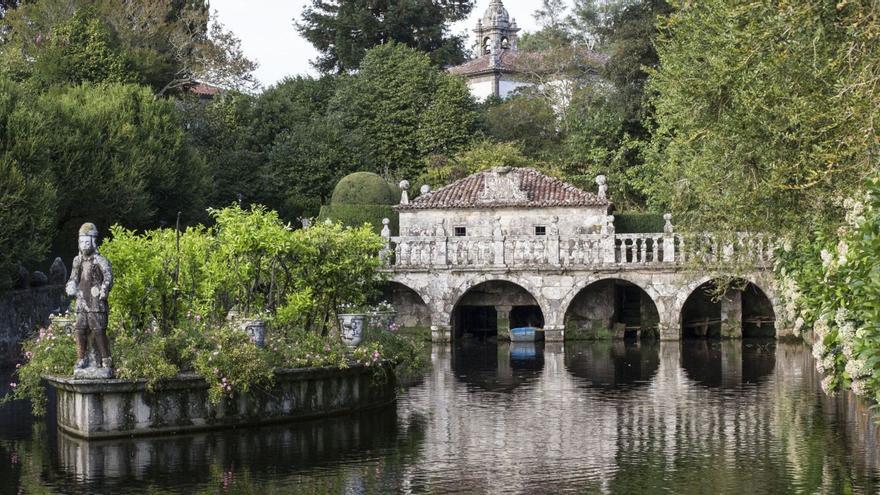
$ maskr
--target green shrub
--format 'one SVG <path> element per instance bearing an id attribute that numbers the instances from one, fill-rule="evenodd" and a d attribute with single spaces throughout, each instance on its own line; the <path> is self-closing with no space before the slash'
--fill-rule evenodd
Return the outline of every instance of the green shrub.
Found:
<path id="1" fill-rule="evenodd" d="M 338 338 L 327 335 L 340 306 L 346 304 L 363 305 L 381 279 L 378 269 L 381 239 L 366 227 L 347 228 L 337 224 L 319 224 L 307 229 L 293 230 L 281 222 L 276 213 L 257 206 L 245 211 L 236 205 L 211 212 L 216 222 L 214 228 L 194 227 L 178 234 L 171 228 L 138 233 L 113 226 L 113 238 L 100 247 L 114 268 L 114 288 L 110 294 L 109 335 L 111 339 L 116 373 L 119 378 L 146 379 L 151 387 L 181 371 L 196 371 L 208 381 L 213 402 L 270 385 L 276 368 L 311 366 L 347 366 L 356 356 L 349 355 Z M 18 369 L 18 384 L 12 397 L 32 399 L 36 414 L 44 413 L 45 397 L 39 376 L 45 373 L 69 375 L 77 358 L 74 340 L 62 330 L 44 330 L 23 344 L 29 360 Z M 237 308 L 242 316 L 267 320 L 267 347 L 258 349 L 243 331 L 225 320 L 230 309 Z M 380 346 L 370 348 L 383 354 Z"/>
<path id="2" fill-rule="evenodd" d="M 356 172 L 341 179 L 337 184 L 331 197 L 330 204 L 335 205 L 347 204 L 352 205 L 391 205 L 396 204 L 398 198 L 395 198 L 391 187 L 380 175 L 370 172 Z"/>
<path id="3" fill-rule="evenodd" d="M 365 224 L 371 225 L 374 232 L 381 233 L 383 225 L 381 220 L 387 217 L 390 221 L 389 226 L 393 235 L 397 235 L 399 222 L 399 215 L 389 205 L 344 204 L 332 204 L 322 206 L 319 214 L 318 221 L 321 222 L 329 219 L 348 227 L 359 227 Z"/>
<path id="4" fill-rule="evenodd" d="M 652 213 L 614 213 L 615 220 L 614 222 L 616 233 L 658 233 L 663 232 L 665 222 L 662 214 Z"/>

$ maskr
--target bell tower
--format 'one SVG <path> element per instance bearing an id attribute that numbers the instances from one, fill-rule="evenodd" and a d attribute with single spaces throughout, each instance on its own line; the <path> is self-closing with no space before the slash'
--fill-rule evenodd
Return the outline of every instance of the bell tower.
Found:
<path id="1" fill-rule="evenodd" d="M 474 30 L 477 39 L 479 56 L 493 55 L 493 61 L 498 61 L 503 50 L 517 50 L 517 33 L 521 30 L 517 26 L 515 19 L 511 19 L 501 0 L 491 0 L 490 4 Z"/>

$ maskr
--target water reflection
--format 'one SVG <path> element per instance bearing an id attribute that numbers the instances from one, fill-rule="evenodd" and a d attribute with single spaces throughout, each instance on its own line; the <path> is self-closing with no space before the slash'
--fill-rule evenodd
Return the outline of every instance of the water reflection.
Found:
<path id="1" fill-rule="evenodd" d="M 293 425 L 176 437 L 87 442 L 60 435 L 55 446 L 39 421 L 23 435 L 12 428 L 0 429 L 0 461 L 16 458 L 16 464 L 0 462 L 0 492 L 115 493 L 526 493 L 876 493 L 880 488 L 880 440 L 869 407 L 847 395 L 829 397 L 821 392 L 808 347 L 798 344 L 770 344 L 701 341 L 649 343 L 604 342 L 571 344 L 435 346 L 430 353 L 433 366 L 420 384 L 402 393 L 395 408 L 354 416 Z"/>
<path id="2" fill-rule="evenodd" d="M 681 366 L 689 378 L 695 382 L 708 387 L 731 389 L 735 389 L 745 384 L 758 384 L 768 379 L 773 372 L 776 364 L 776 344 L 774 340 L 762 339 L 727 340 L 697 339 L 688 339 L 681 342 Z"/>
<path id="3" fill-rule="evenodd" d="M 544 366 L 543 342 L 525 343 L 463 341 L 452 346 L 452 369 L 458 379 L 469 386 L 488 391 L 511 391 L 538 379 Z"/>
<path id="4" fill-rule="evenodd" d="M 567 370 L 573 375 L 582 379 L 585 386 L 609 390 L 621 391 L 648 385 L 658 370 L 660 363 L 659 353 L 660 345 L 655 341 L 643 341 L 619 340 L 615 341 L 587 342 L 586 341 L 566 343 L 565 364 Z"/>

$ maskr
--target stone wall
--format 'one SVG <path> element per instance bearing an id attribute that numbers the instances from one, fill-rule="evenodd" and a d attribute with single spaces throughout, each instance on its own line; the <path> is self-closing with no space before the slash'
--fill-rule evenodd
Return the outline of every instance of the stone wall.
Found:
<path id="1" fill-rule="evenodd" d="M 503 236 L 534 236 L 536 226 L 544 226 L 549 236 L 554 218 L 559 233 L 566 235 L 599 233 L 607 215 L 607 206 L 593 207 L 565 207 L 524 209 L 520 208 L 469 209 L 435 210 L 404 210 L 400 212 L 400 236 L 424 235 L 429 236 L 444 235 L 441 226 L 445 224 L 446 235 L 454 236 L 454 227 L 466 227 L 468 237 L 492 237 L 496 230 L 495 219 L 500 217 L 500 226 Z"/>
<path id="2" fill-rule="evenodd" d="M 69 300 L 64 293 L 64 285 L 49 285 L 19 290 L 12 290 L 0 293 L 0 368 L 14 367 L 15 363 L 20 360 L 20 344 L 26 338 L 39 326 L 47 325 L 50 314 L 59 312 L 60 308 L 67 308 Z"/>
<path id="3" fill-rule="evenodd" d="M 396 397 L 396 382 L 393 371 L 388 364 L 384 381 L 375 375 L 376 368 L 357 366 L 343 369 L 327 368 L 281 370 L 276 373 L 274 386 L 266 392 L 256 391 L 239 394 L 218 404 L 212 404 L 208 399 L 208 384 L 198 375 L 183 375 L 165 381 L 150 392 L 144 380 L 75 380 L 68 377 L 46 376 L 47 383 L 55 389 L 58 428 L 69 434 L 88 439 L 164 434 L 322 417 L 378 407 L 391 403 Z"/>

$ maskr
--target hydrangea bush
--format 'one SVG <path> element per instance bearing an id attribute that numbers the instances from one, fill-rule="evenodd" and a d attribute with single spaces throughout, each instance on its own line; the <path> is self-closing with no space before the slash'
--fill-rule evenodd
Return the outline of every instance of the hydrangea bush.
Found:
<path id="1" fill-rule="evenodd" d="M 842 201 L 846 221 L 831 235 L 819 233 L 795 242 L 787 241 L 777 257 L 777 272 L 778 288 L 784 303 L 781 317 L 802 333 L 812 331 L 813 353 L 819 371 L 824 374 L 822 385 L 826 391 L 849 388 L 856 394 L 880 402 L 880 260 L 880 178 L 869 183 L 865 193 Z"/>

